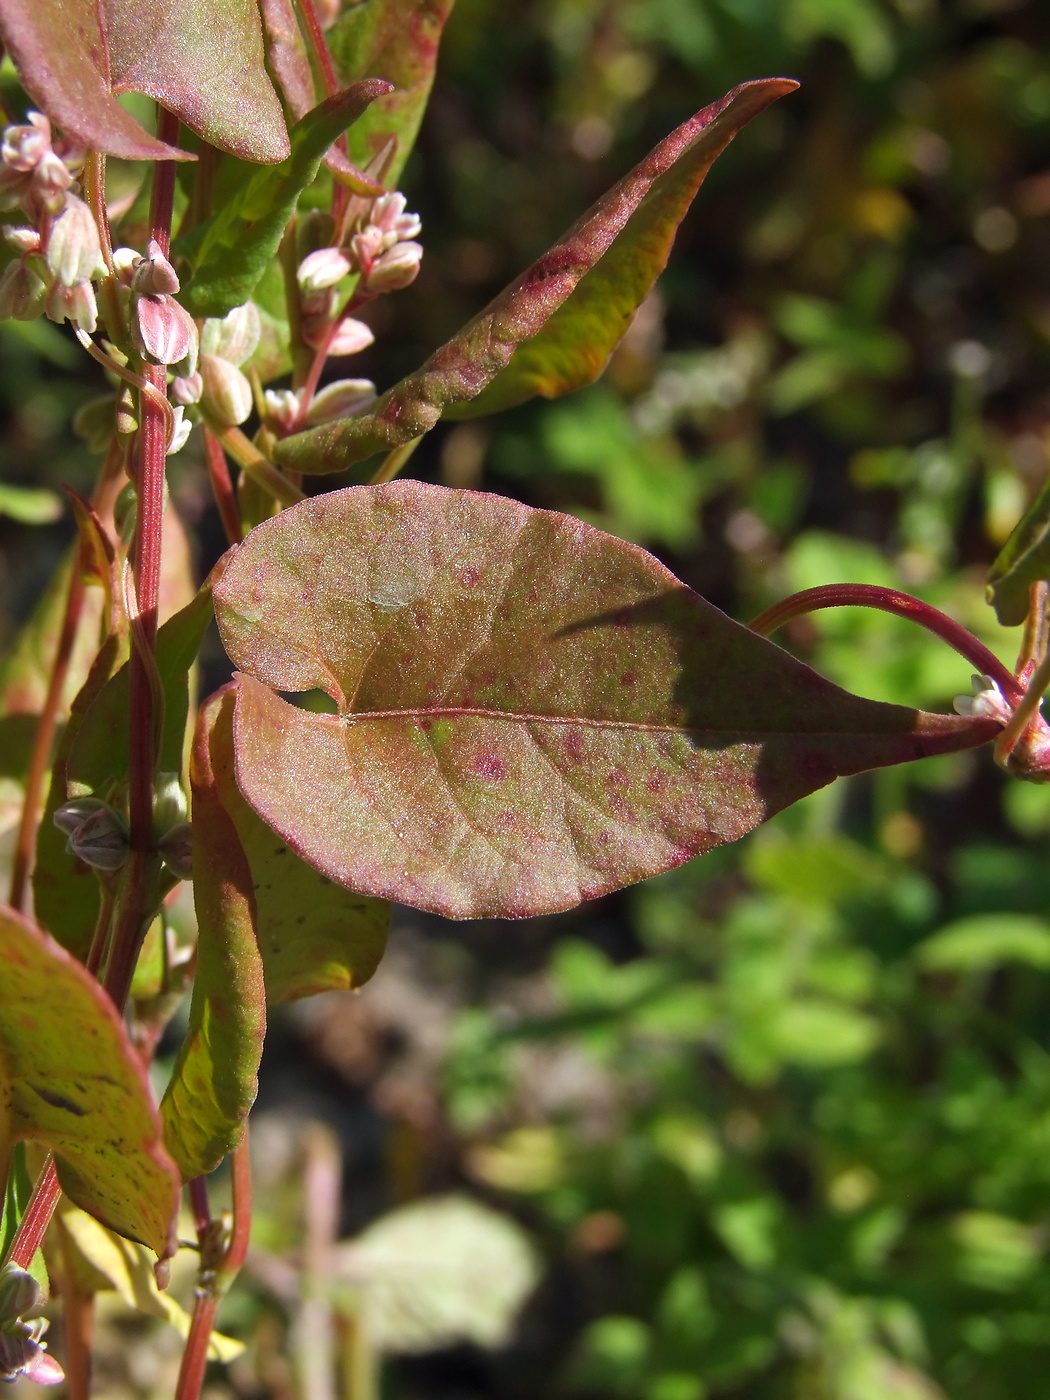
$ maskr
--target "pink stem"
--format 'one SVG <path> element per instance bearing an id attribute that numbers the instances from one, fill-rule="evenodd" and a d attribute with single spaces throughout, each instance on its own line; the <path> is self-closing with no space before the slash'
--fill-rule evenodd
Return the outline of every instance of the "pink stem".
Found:
<path id="1" fill-rule="evenodd" d="M 945 641 L 980 672 L 995 681 L 1005 698 L 1012 704 L 1019 704 L 1025 692 L 1015 677 L 994 654 L 966 629 L 945 614 L 919 599 L 887 587 L 859 584 L 834 584 L 804 590 L 768 608 L 748 624 L 750 630 L 766 637 L 792 619 L 824 608 L 846 606 L 862 606 L 888 612 L 916 622 Z"/>

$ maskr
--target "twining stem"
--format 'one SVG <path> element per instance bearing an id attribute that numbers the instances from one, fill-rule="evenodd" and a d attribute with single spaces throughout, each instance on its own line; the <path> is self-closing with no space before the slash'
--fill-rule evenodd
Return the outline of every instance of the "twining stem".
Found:
<path id="1" fill-rule="evenodd" d="M 251 1220 L 251 1183 L 248 1132 L 246 1124 L 242 1141 L 230 1155 L 232 1198 L 232 1219 L 229 1233 L 219 1258 L 209 1258 L 214 1251 L 220 1223 L 211 1218 L 202 1179 L 193 1205 L 202 1259 L 189 1333 L 182 1358 L 174 1400 L 198 1400 L 208 1358 L 208 1347 L 219 1303 L 244 1263 L 249 1244 Z"/>
<path id="2" fill-rule="evenodd" d="M 846 606 L 861 606 L 888 612 L 916 622 L 948 643 L 983 675 L 989 676 L 998 686 L 1005 699 L 1013 706 L 1020 704 L 1024 696 L 1024 688 L 1000 660 L 982 643 L 960 624 L 923 601 L 896 590 L 880 586 L 859 584 L 834 584 L 804 590 L 768 608 L 748 624 L 749 629 L 765 637 L 792 619 L 824 608 Z"/>
<path id="3" fill-rule="evenodd" d="M 239 543 L 243 537 L 243 530 L 228 466 L 223 448 L 210 428 L 204 425 L 202 429 L 204 452 L 209 478 L 223 528 L 229 544 Z"/>

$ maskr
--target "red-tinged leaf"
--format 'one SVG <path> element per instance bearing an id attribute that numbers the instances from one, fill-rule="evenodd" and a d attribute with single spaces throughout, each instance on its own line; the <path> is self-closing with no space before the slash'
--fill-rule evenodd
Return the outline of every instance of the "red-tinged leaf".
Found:
<path id="1" fill-rule="evenodd" d="M 234 729 L 238 787 L 256 811 L 305 860 L 347 887 L 458 917 L 520 917 L 559 910 L 671 867 L 746 833 L 772 814 L 838 776 L 976 745 L 995 735 L 995 723 L 935 715 L 854 697 L 703 601 L 644 551 L 565 516 L 494 497 L 406 481 L 334 492 L 302 502 L 254 529 L 235 553 L 215 594 L 216 614 L 227 651 L 241 669 Z M 301 711 L 273 692 L 323 688 L 338 704 L 335 716 Z"/>
<path id="2" fill-rule="evenodd" d="M 115 93 L 134 91 L 153 97 L 210 144 L 245 159 L 268 163 L 286 158 L 289 148 L 281 107 L 265 69 L 261 24 L 255 0 L 197 0 L 190 6 L 179 0 L 107 0 L 103 6 L 76 0 L 4 0 L 0 8 L 0 32 L 29 95 L 62 130 L 85 146 L 129 159 L 193 159 L 189 155 L 155 139 L 117 103 Z"/>
<path id="3" fill-rule="evenodd" d="M 212 1171 L 242 1138 L 243 1127 L 257 1091 L 257 1074 L 265 1031 L 265 999 L 261 959 L 254 931 L 255 904 L 251 874 L 234 826 L 218 795 L 210 757 L 209 734 L 224 697 L 220 691 L 201 707 L 191 757 L 194 895 L 199 931 L 196 972 L 187 1033 L 161 1105 L 166 1145 L 186 1180 Z"/>
<path id="4" fill-rule="evenodd" d="M 153 1105 L 147 1077 L 119 1016 L 97 983 L 70 955 L 13 910 L 0 908 L 0 1127 L 0 1175 L 5 1175 L 13 1143 L 21 1138 L 42 1143 L 55 1153 L 61 1185 L 71 1200 L 118 1233 L 166 1255 L 179 1203 L 179 1177 L 161 1142 L 159 1117 Z"/>
<path id="5" fill-rule="evenodd" d="M 389 921 L 388 902 L 372 899 L 332 882 L 298 857 L 254 812 L 237 789 L 234 771 L 233 728 L 234 695 L 231 690 L 215 713 L 210 741 L 210 755 L 216 791 L 233 823 L 251 871 L 256 905 L 256 931 L 262 957 L 268 1002 L 288 1001 L 330 990 L 351 990 L 364 984 L 373 974 L 384 951 Z"/>
<path id="6" fill-rule="evenodd" d="M 431 89 L 443 27 L 452 8 L 453 0 L 373 0 L 369 3 L 347 6 L 325 36 L 341 82 L 347 85 L 366 77 L 380 77 L 393 84 L 394 91 L 378 100 L 348 134 L 350 158 L 359 166 L 367 165 L 382 150 L 392 135 L 398 143 L 385 180 L 394 189 L 413 147 Z"/>
<path id="7" fill-rule="evenodd" d="M 576 222 L 563 238 L 423 365 L 381 396 L 371 412 L 290 436 L 275 446 L 275 458 L 288 469 L 317 474 L 342 470 L 381 451 L 388 451 L 430 430 L 443 414 L 469 416 L 477 399 L 477 412 L 495 411 L 541 392 L 553 397 L 596 379 L 664 265 L 675 231 L 710 165 L 737 132 L 774 100 L 797 87 L 795 80 L 778 78 L 745 83 L 680 126 Z"/>

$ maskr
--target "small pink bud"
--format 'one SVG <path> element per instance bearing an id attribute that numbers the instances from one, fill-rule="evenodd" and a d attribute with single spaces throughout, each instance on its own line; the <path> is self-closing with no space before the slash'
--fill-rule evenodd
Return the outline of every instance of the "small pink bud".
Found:
<path id="1" fill-rule="evenodd" d="M 365 280 L 366 289 L 379 294 L 407 287 L 418 275 L 423 249 L 418 242 L 409 241 L 397 244 L 378 259 L 373 265 Z"/>
<path id="2" fill-rule="evenodd" d="M 344 356 L 358 353 L 374 342 L 374 336 L 370 328 L 362 322 L 348 317 L 343 320 L 329 345 L 328 353 L 333 356 Z"/>
<path id="3" fill-rule="evenodd" d="M 193 846 L 192 828 L 188 822 L 182 822 L 169 829 L 159 840 L 157 849 L 165 862 L 174 873 L 184 880 L 192 879 L 193 868 L 192 864 Z"/>
<path id="4" fill-rule="evenodd" d="M 180 291 L 180 282 L 171 264 L 165 256 L 156 240 L 151 240 L 148 246 L 146 258 L 141 261 L 135 269 L 132 285 L 135 291 L 143 295 L 170 295 Z"/>
<path id="5" fill-rule="evenodd" d="M 170 294 L 139 295 L 134 302 L 133 334 L 141 351 L 154 362 L 160 364 L 176 364 L 184 360 L 191 361 L 190 373 L 195 365 L 198 341 L 197 327 L 189 313 Z"/>
<path id="6" fill-rule="evenodd" d="M 300 399 L 297 393 L 289 389 L 264 390 L 264 398 L 268 413 L 268 417 L 275 430 L 280 433 L 289 433 L 297 427 L 300 408 Z"/>
<path id="7" fill-rule="evenodd" d="M 257 307 L 251 301 L 231 310 L 225 318 L 205 320 L 202 331 L 200 347 L 202 354 L 219 356 L 235 365 L 240 365 L 253 354 L 259 343 L 261 332 L 261 323 Z"/>
<path id="8" fill-rule="evenodd" d="M 352 263 L 339 248 L 326 247 L 312 252 L 301 263 L 297 272 L 297 281 L 302 292 L 309 294 L 324 290 L 334 286 L 352 271 Z"/>
<path id="9" fill-rule="evenodd" d="M 82 282 L 71 288 L 56 280 L 47 292 L 44 309 L 48 318 L 58 323 L 68 320 L 90 335 L 97 329 L 97 304 L 93 287 L 89 281 Z"/>
<path id="10" fill-rule="evenodd" d="M 10 125 L 4 130 L 0 149 L 0 160 L 12 169 L 24 172 L 32 171 L 46 152 L 51 151 L 51 127 L 48 118 L 39 112 L 28 112 L 28 125 Z"/>
<path id="11" fill-rule="evenodd" d="M 22 227 L 4 226 L 3 231 L 4 240 L 17 252 L 22 255 L 39 252 L 40 248 L 40 236 L 36 229 Z"/>
<path id="12" fill-rule="evenodd" d="M 421 232 L 421 220 L 417 214 L 405 212 L 406 200 L 404 195 L 399 192 L 392 192 L 377 199 L 373 204 L 369 222 L 391 238 L 391 243 L 403 241 L 413 238 Z"/>
<path id="13" fill-rule="evenodd" d="M 62 209 L 69 189 L 72 184 L 72 176 L 61 158 L 53 152 L 47 152 L 33 172 L 31 197 L 50 213 L 55 214 Z"/>
<path id="14" fill-rule="evenodd" d="M 113 871 L 121 868 L 126 862 L 129 850 L 129 837 L 123 821 L 113 809 L 107 806 L 93 812 L 84 819 L 69 836 L 66 850 L 93 868 L 106 871 Z"/>
<path id="15" fill-rule="evenodd" d="M 353 237 L 351 243 L 354 258 L 363 275 L 367 276 L 374 262 L 384 250 L 384 236 L 382 231 L 374 225 L 370 225 Z"/>
<path id="16" fill-rule="evenodd" d="M 217 356 L 204 354 L 200 358 L 200 371 L 203 381 L 202 406 L 207 416 L 224 426 L 235 426 L 245 421 L 250 415 L 253 405 L 253 397 L 250 383 L 241 370 L 229 361 Z"/>
<path id="17" fill-rule="evenodd" d="M 22 1372 L 26 1379 L 38 1385 L 47 1386 L 53 1386 L 61 1384 L 65 1381 L 65 1374 L 59 1362 L 46 1351 L 41 1348 Z"/>
<path id="18" fill-rule="evenodd" d="M 198 370 L 192 374 L 185 376 L 178 376 L 173 379 L 171 387 L 171 397 L 177 405 L 186 406 L 200 402 L 203 390 L 203 380 Z"/>
<path id="19" fill-rule="evenodd" d="M 369 380 L 363 379 L 336 380 L 323 388 L 312 400 L 306 418 L 308 426 L 314 426 L 358 413 L 369 406 L 376 399 L 376 386 Z"/>
<path id="20" fill-rule="evenodd" d="M 46 252 L 48 266 L 57 279 L 66 287 L 73 287 L 104 271 L 97 225 L 91 210 L 85 202 L 75 196 L 67 195 L 64 210 L 53 223 Z"/>
<path id="21" fill-rule="evenodd" d="M 30 263 L 17 259 L 8 265 L 0 278 L 0 319 L 33 320 L 43 312 L 47 293 L 47 285 Z"/>
<path id="22" fill-rule="evenodd" d="M 121 246 L 113 251 L 114 274 L 122 286 L 129 287 L 133 284 L 135 271 L 143 260 L 140 254 L 132 248 Z"/>

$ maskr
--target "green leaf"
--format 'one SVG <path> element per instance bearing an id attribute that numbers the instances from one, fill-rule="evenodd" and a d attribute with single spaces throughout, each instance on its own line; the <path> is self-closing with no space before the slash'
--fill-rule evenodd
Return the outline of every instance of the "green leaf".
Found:
<path id="1" fill-rule="evenodd" d="M 160 1140 L 160 1126 L 144 1069 L 108 996 L 76 960 L 12 909 L 0 908 L 0 965 L 4 995 L 0 1011 L 0 1173 L 6 1174 L 13 1145 L 20 1138 L 41 1142 L 55 1153 L 61 1187 L 75 1203 L 121 1235 L 144 1243 L 165 1256 L 179 1203 L 178 1176 Z"/>
<path id="2" fill-rule="evenodd" d="M 1050 481 L 1048 481 L 1008 538 L 988 574 L 988 601 L 995 610 L 1001 624 L 1005 626 L 1021 625 L 1026 618 L 1029 606 L 1029 588 L 1032 583 L 1050 579 Z"/>
<path id="3" fill-rule="evenodd" d="M 353 1241 L 338 1248 L 335 1270 L 336 1286 L 351 1287 L 352 1315 L 359 1317 L 370 1343 L 379 1350 L 399 1354 L 430 1351 L 467 1341 L 491 1350 L 507 1344 L 518 1312 L 540 1277 L 536 1253 L 521 1227 L 509 1217 L 465 1196 L 449 1196 L 419 1200 L 383 1216 Z"/>
<path id="4" fill-rule="evenodd" d="M 442 416 L 465 416 L 504 409 L 538 394 L 553 398 L 595 380 L 664 266 L 676 230 L 709 167 L 741 127 L 777 98 L 798 86 L 792 79 L 769 79 L 745 83 L 680 126 L 574 224 L 563 238 L 422 366 L 380 397 L 372 412 L 293 435 L 275 446 L 276 459 L 286 468 L 312 474 L 340 471 L 379 452 L 390 450 L 430 430 Z"/>
<path id="5" fill-rule="evenodd" d="M 520 917 L 563 909 L 665 869 L 742 835 L 785 806 L 841 775 L 987 742 L 995 723 L 927 713 L 853 697 L 709 605 L 643 551 L 560 514 L 531 509 L 506 499 L 405 481 L 336 492 L 304 501 L 254 529 L 235 553 L 214 595 L 224 646 L 242 672 L 234 721 L 238 786 L 256 811 L 304 860 L 347 887 L 458 917 Z M 273 693 L 319 688 L 333 697 L 338 714 L 308 713 Z"/>
<path id="6" fill-rule="evenodd" d="M 7 516 L 24 524 L 45 524 L 54 522 L 61 517 L 63 508 L 61 499 L 54 491 L 21 487 L 0 482 L 0 516 Z"/>
<path id="7" fill-rule="evenodd" d="M 397 141 L 396 153 L 386 176 L 390 188 L 395 188 L 415 141 L 432 85 L 442 31 L 454 0 L 374 0 L 370 3 L 347 6 L 325 36 L 340 78 L 347 85 L 366 77 L 379 76 L 392 84 L 392 90 L 376 102 L 349 133 L 349 156 L 359 167 L 368 164 L 383 148 L 392 135 Z"/>
<path id="8" fill-rule="evenodd" d="M 0 10 L 0 35 L 13 58 L 27 92 L 51 120 L 86 147 L 128 159 L 193 159 L 187 154 L 156 140 L 118 103 L 114 93 L 141 92 L 157 100 L 206 141 L 224 151 L 252 161 L 275 162 L 287 156 L 288 144 L 281 107 L 265 69 L 260 18 L 255 0 L 196 0 L 190 5 L 152 0 L 126 0 L 104 6 L 85 5 L 82 0 L 5 0 Z"/>
<path id="9" fill-rule="evenodd" d="M 920 966 L 927 970 L 961 973 L 989 971 L 1010 961 L 1042 970 L 1050 969 L 1050 923 L 1034 916 L 1004 912 L 976 915 L 950 923 L 923 941 L 915 951 Z"/>
<path id="10" fill-rule="evenodd" d="M 263 963 L 267 999 L 270 1003 L 293 1000 L 328 990 L 350 990 L 364 984 L 373 974 L 383 954 L 389 922 L 388 902 L 359 895 L 329 880 L 299 858 L 257 815 L 240 794 L 234 775 L 233 720 L 234 694 L 224 692 L 225 702 L 216 710 L 210 737 L 210 758 L 217 794 L 233 824 L 251 872 L 256 908 L 256 932 Z"/>
<path id="11" fill-rule="evenodd" d="M 211 763 L 210 734 L 225 695 L 221 690 L 200 708 L 191 758 L 194 900 L 199 930 L 196 971 L 187 1032 L 161 1105 L 166 1145 L 186 1180 L 212 1171 L 241 1140 L 244 1124 L 257 1092 L 257 1074 L 265 1031 L 265 1001 L 261 959 L 254 931 L 255 909 L 251 873 L 232 822 L 220 800 Z"/>
<path id="12" fill-rule="evenodd" d="M 254 172 L 234 196 L 205 223 L 174 245 L 175 253 L 189 259 L 194 271 L 184 286 L 182 300 L 193 316 L 220 317 L 248 301 L 274 255 L 302 191 L 314 180 L 326 151 L 343 131 L 357 120 L 375 98 L 389 91 L 389 84 L 377 79 L 360 82 L 326 100 L 295 124 L 291 133 L 291 154 L 278 164 Z"/>

